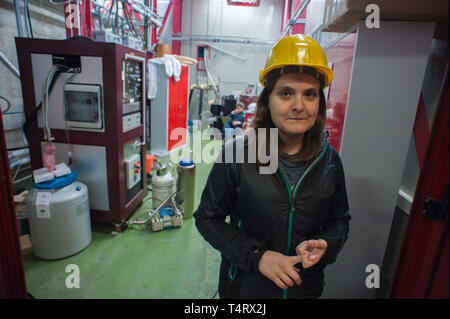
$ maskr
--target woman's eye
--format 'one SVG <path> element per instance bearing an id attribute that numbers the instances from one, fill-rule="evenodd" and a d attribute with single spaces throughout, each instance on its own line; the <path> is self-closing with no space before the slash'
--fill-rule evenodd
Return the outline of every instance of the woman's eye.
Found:
<path id="1" fill-rule="evenodd" d="M 287 91 L 280 91 L 279 94 L 281 97 L 289 97 L 291 94 L 291 92 Z"/>
<path id="2" fill-rule="evenodd" d="M 314 98 L 318 95 L 317 94 L 314 90 L 309 90 L 305 92 L 305 96 L 309 98 Z"/>

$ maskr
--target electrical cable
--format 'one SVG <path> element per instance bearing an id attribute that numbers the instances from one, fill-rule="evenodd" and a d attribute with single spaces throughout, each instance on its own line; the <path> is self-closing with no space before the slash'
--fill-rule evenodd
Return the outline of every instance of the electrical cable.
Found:
<path id="1" fill-rule="evenodd" d="M 6 98 L 2 96 L 0 96 L 0 99 L 2 99 L 6 101 L 7 105 L 6 110 L 1 110 L 1 112 L 2 114 L 8 112 L 11 107 L 11 105 L 10 101 Z"/>
<path id="2" fill-rule="evenodd" d="M 123 0 L 121 0 L 122 5 L 123 9 L 123 14 L 124 12 L 125 19 L 129 29 L 131 32 L 135 33 L 135 30 L 132 28 L 129 20 L 128 11 L 125 5 Z"/>
<path id="3" fill-rule="evenodd" d="M 42 100 L 39 104 L 33 111 L 30 115 L 25 121 L 22 128 L 23 128 L 23 131 L 26 138 L 28 138 L 26 130 L 30 123 L 36 119 L 38 113 L 42 108 Z M 50 85 L 50 93 L 52 92 L 54 85 L 55 84 L 57 79 L 61 73 L 68 70 L 70 68 L 66 67 L 63 67 L 67 69 L 65 70 L 58 70 L 55 74 L 55 75 L 52 79 Z"/>
<path id="4" fill-rule="evenodd" d="M 30 14 L 29 13 L 29 9 L 27 9 L 27 17 L 30 30 L 31 39 L 32 38 L 34 38 L 33 30 L 31 22 Z M 28 4 L 27 2 L 27 6 L 28 8 Z"/>
<path id="5" fill-rule="evenodd" d="M 17 169 L 16 170 L 14 177 L 12 179 L 12 183 L 14 183 L 16 178 L 17 178 L 17 176 L 22 165 L 22 161 L 20 161 L 20 162 Z"/>
<path id="6" fill-rule="evenodd" d="M 28 148 L 28 146 L 24 146 L 24 147 L 7 148 L 7 151 L 11 151 L 20 150 Z"/>
<path id="7" fill-rule="evenodd" d="M 111 16 L 113 8 L 114 0 L 112 0 L 111 3 L 111 5 L 109 9 L 108 20 L 106 24 L 105 22 L 105 28 L 107 28 L 111 27 Z"/>
<path id="8" fill-rule="evenodd" d="M 119 5 L 118 0 L 115 0 L 116 5 L 115 20 L 114 32 L 115 34 L 119 34 L 118 29 L 118 21 L 119 17 L 118 13 Z"/>
<path id="9" fill-rule="evenodd" d="M 42 116 L 44 124 L 44 136 L 46 141 L 50 143 L 51 137 L 51 133 L 50 129 L 48 125 L 48 98 L 50 93 L 49 90 L 49 84 L 51 81 L 53 77 L 55 72 L 58 68 L 58 66 L 57 65 L 53 65 L 47 75 L 42 88 Z"/>
<path id="10" fill-rule="evenodd" d="M 51 135 L 51 131 L 49 125 L 49 97 L 51 89 L 50 88 L 52 82 L 55 75 L 58 71 L 65 72 L 63 71 L 68 71 L 69 67 L 62 65 L 56 64 L 52 66 L 47 75 L 42 88 L 42 116 L 44 124 L 44 136 L 46 141 L 49 142 L 53 139 Z"/>
<path id="11" fill-rule="evenodd" d="M 132 17 L 129 16 L 128 9 L 127 11 L 124 2 L 124 0 L 121 0 L 124 8 L 124 12 L 125 14 L 126 20 L 130 28 L 133 32 L 137 38 L 139 38 L 144 41 L 144 39 L 140 31 L 137 30 L 132 20 Z"/>
<path id="12" fill-rule="evenodd" d="M 102 8 L 99 6 L 97 6 L 99 18 L 99 30 L 100 30 L 104 29 L 102 27 Z M 103 8 L 104 6 L 105 0 L 103 2 Z"/>

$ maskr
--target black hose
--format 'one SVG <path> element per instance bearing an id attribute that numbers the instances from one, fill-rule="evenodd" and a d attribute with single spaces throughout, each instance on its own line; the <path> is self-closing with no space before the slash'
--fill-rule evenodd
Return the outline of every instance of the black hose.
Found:
<path id="1" fill-rule="evenodd" d="M 119 34 L 118 29 L 118 18 L 119 20 L 118 13 L 119 6 L 118 4 L 118 0 L 115 0 L 116 5 L 115 20 L 114 33 Z"/>
<path id="2" fill-rule="evenodd" d="M 112 0 L 108 16 L 108 21 L 106 25 L 105 23 L 105 27 L 110 27 L 110 23 L 112 11 L 114 2 L 114 0 Z"/>
<path id="3" fill-rule="evenodd" d="M 141 38 L 140 34 L 138 34 L 138 32 L 135 27 L 131 17 L 129 16 L 128 11 L 129 10 L 126 10 L 125 4 L 123 0 L 121 0 L 123 7 L 123 11 L 124 9 L 125 16 L 127 23 L 131 30 L 135 35 L 137 38 Z"/>

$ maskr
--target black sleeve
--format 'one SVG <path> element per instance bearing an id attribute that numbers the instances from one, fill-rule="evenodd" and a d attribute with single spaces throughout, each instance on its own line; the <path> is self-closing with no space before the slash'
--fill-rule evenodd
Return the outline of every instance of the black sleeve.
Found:
<path id="1" fill-rule="evenodd" d="M 312 239 L 324 239 L 328 245 L 327 251 L 316 266 L 322 268 L 329 264 L 335 262 L 338 254 L 341 250 L 348 236 L 350 216 L 348 200 L 345 183 L 345 177 L 342 163 L 337 153 L 336 176 L 336 182 L 335 191 L 332 196 L 329 214 L 320 232 L 312 236 Z"/>
<path id="2" fill-rule="evenodd" d="M 223 257 L 247 272 L 258 272 L 258 264 L 262 255 L 267 249 L 267 245 L 263 242 L 254 239 L 250 237 L 242 230 L 238 230 L 236 225 L 228 224 L 225 220 L 227 216 L 232 212 L 233 205 L 236 201 L 236 191 L 238 179 L 235 163 L 214 163 L 201 197 L 201 201 L 198 208 L 194 214 L 196 226 L 201 235 L 216 249 L 220 251 Z"/>

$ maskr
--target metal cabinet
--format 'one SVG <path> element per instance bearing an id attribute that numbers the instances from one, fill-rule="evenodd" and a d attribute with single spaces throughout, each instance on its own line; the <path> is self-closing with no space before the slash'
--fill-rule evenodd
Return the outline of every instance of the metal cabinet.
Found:
<path id="1" fill-rule="evenodd" d="M 151 152 L 153 153 L 166 155 L 170 152 L 182 147 L 187 144 L 188 99 L 189 67 L 182 64 L 180 77 L 179 81 L 175 81 L 173 77 L 168 77 L 165 71 L 165 67 L 162 65 L 156 65 L 157 73 L 156 80 L 157 91 L 155 97 L 151 103 Z"/>

